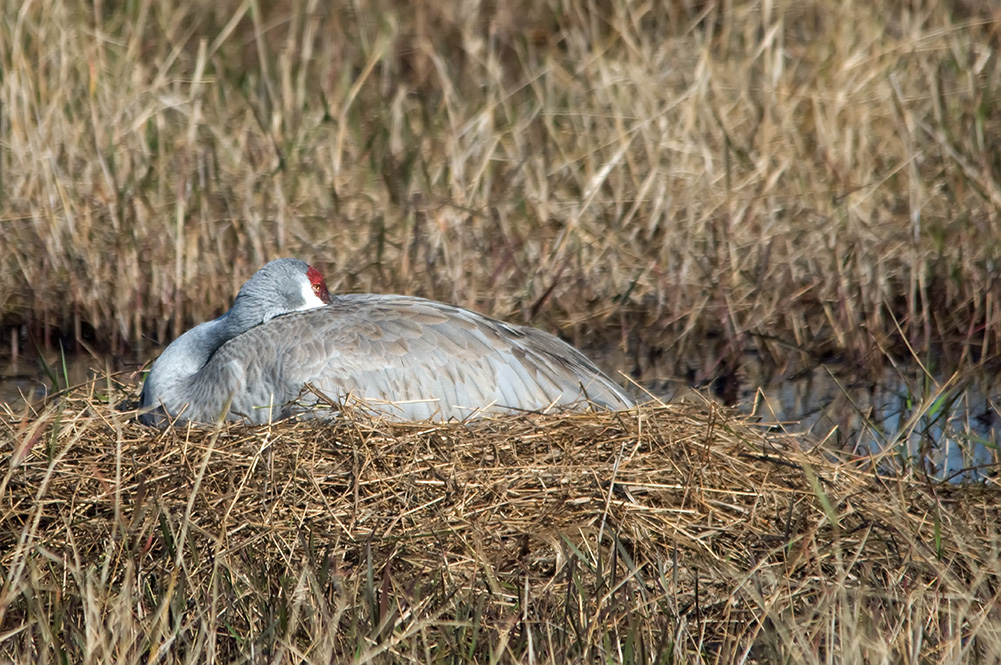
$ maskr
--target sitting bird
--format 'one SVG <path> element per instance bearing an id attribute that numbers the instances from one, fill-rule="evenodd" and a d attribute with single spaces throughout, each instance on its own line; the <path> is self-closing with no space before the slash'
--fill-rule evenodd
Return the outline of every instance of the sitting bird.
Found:
<path id="1" fill-rule="evenodd" d="M 320 272 L 300 260 L 285 258 L 268 262 L 242 286 L 231 309 L 220 317 L 192 328 L 170 344 L 154 363 L 144 383 L 140 401 L 140 421 L 159 427 L 170 421 L 208 423 L 231 419 L 262 424 L 315 409 L 322 396 L 335 403 L 356 399 L 378 415 L 397 420 L 461 420 L 485 414 L 572 408 L 628 409 L 635 404 L 628 394 L 576 349 L 553 336 L 533 328 L 508 324 L 462 308 L 415 297 L 367 294 L 331 296 Z"/>

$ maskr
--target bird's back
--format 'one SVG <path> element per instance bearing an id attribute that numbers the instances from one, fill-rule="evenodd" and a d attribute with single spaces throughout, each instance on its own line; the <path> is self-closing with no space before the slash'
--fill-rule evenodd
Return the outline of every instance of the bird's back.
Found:
<path id="1" fill-rule="evenodd" d="M 411 420 L 463 419 L 476 413 L 516 410 L 539 410 L 589 402 L 610 409 L 629 408 L 634 402 L 580 352 L 551 335 L 535 329 L 508 324 L 456 307 L 412 297 L 377 295 L 348 295 L 335 298 L 330 306 L 282 315 L 250 330 L 224 344 L 205 367 L 204 376 L 217 378 L 202 401 L 219 402 L 224 392 L 232 411 L 256 423 L 288 414 L 281 406 L 294 400 L 311 405 L 316 395 L 302 393 L 306 384 L 333 400 L 359 399 L 383 415 Z"/>

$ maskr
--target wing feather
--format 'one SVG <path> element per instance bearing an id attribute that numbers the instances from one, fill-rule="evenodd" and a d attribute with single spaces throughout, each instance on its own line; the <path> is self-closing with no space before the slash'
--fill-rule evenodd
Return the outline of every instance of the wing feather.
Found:
<path id="1" fill-rule="evenodd" d="M 627 408 L 633 402 L 583 355 L 553 336 L 535 329 L 510 325 L 458 308 L 404 296 L 357 295 L 336 297 L 329 306 L 279 316 L 231 340 L 218 351 L 204 371 L 230 375 L 226 389 L 234 393 L 233 410 L 258 423 L 284 414 L 279 407 L 299 398 L 307 382 L 335 400 L 352 397 L 373 402 L 384 414 L 409 419 L 461 419 L 488 405 L 533 410 L 579 402 L 586 396 L 598 404 L 613 408 Z"/>

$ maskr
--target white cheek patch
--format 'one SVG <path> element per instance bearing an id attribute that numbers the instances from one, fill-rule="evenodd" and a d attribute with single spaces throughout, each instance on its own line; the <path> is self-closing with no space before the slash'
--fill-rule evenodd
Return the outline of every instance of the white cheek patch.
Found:
<path id="1" fill-rule="evenodd" d="M 313 291 L 312 285 L 308 280 L 302 287 L 303 305 L 299 309 L 300 311 L 325 306 L 325 304 Z"/>

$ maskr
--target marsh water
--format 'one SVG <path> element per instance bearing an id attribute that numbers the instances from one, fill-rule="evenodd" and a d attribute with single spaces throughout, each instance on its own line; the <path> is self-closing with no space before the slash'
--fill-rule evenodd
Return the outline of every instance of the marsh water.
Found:
<path id="1" fill-rule="evenodd" d="M 888 453 L 881 460 L 915 465 L 933 477 L 954 480 L 978 480 L 995 475 L 994 468 L 999 461 L 1001 381 L 994 372 L 930 373 L 916 363 L 886 367 L 878 376 L 861 379 L 842 366 L 824 364 L 785 374 L 749 355 L 741 365 L 737 389 L 727 390 L 733 408 L 754 418 L 764 428 L 808 433 L 810 440 L 859 457 Z M 97 381 L 96 391 L 104 390 L 108 373 L 115 373 L 115 381 L 139 388 L 141 364 L 107 356 L 63 355 L 56 351 L 44 354 L 44 360 L 23 356 L 12 362 L 10 358 L 0 361 L 0 412 L 9 417 L 24 414 L 27 402 L 37 403 L 51 393 L 54 387 L 75 386 Z M 662 369 L 651 369 L 648 376 L 636 377 L 636 382 L 651 394 L 666 401 L 692 397 L 692 388 L 715 400 L 712 381 L 696 387 Z M 606 369 L 613 371 L 619 363 L 614 353 L 604 356 L 591 350 L 590 355 L 597 358 Z"/>

